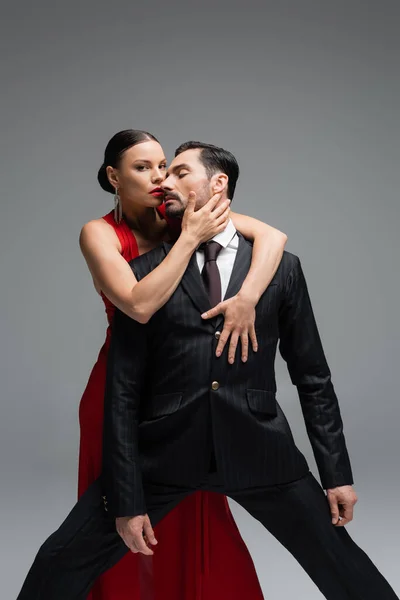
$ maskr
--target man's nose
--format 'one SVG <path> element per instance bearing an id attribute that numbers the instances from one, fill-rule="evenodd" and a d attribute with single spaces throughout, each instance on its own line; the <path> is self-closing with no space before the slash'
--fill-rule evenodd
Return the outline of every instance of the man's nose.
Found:
<path id="1" fill-rule="evenodd" d="M 164 181 L 162 182 L 161 187 L 164 190 L 168 191 L 172 191 L 172 183 L 170 179 L 170 177 L 166 177 Z"/>

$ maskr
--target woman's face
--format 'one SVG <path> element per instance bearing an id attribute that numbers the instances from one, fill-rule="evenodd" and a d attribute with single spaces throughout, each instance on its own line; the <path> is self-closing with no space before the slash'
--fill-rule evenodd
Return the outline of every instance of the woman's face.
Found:
<path id="1" fill-rule="evenodd" d="M 160 144 L 152 140 L 149 140 L 138 144 L 126 150 L 122 157 L 118 168 L 107 166 L 107 172 L 110 182 L 118 189 L 121 200 L 125 206 L 133 203 L 148 207 L 156 207 L 162 204 L 164 197 L 164 192 L 158 188 L 165 179 L 166 169 L 166 159 L 162 148 Z"/>

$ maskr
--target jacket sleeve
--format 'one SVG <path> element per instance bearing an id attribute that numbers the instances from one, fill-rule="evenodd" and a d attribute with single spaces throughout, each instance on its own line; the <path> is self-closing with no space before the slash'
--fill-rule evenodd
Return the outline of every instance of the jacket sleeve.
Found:
<path id="1" fill-rule="evenodd" d="M 279 347 L 282 357 L 286 361 L 292 382 L 297 387 L 308 436 L 310 440 L 320 476 L 322 486 L 327 489 L 343 485 L 350 485 L 354 483 L 343 431 L 343 425 L 338 402 L 331 379 L 331 374 L 324 353 L 312 308 L 306 283 L 299 258 L 294 257 L 294 264 L 286 279 L 282 303 L 279 314 L 280 343 Z"/>
<path id="2" fill-rule="evenodd" d="M 141 398 L 144 391 L 148 344 L 147 342 L 148 328 L 146 324 L 140 324 L 117 309 L 113 321 L 111 343 L 108 357 L 104 409 L 103 444 L 103 468 L 102 477 L 106 506 L 113 516 L 118 517 L 144 515 L 146 510 L 138 452 L 138 415 Z"/>

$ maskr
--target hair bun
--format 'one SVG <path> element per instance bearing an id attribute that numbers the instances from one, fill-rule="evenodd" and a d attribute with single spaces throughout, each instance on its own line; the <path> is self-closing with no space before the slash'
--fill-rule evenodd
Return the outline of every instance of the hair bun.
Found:
<path id="1" fill-rule="evenodd" d="M 102 189 L 108 192 L 113 194 L 115 190 L 114 189 L 114 188 L 109 181 L 106 170 L 106 166 L 104 162 L 99 169 L 97 178 L 100 185 Z"/>

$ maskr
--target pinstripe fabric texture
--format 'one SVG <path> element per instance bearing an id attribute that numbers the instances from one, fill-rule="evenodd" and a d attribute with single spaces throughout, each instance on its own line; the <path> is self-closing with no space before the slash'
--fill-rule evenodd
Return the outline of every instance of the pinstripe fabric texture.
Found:
<path id="1" fill-rule="evenodd" d="M 295 255 L 285 252 L 275 277 L 260 300 L 256 310 L 256 329 L 259 342 L 259 352 L 250 352 L 247 363 L 242 363 L 239 356 L 233 365 L 228 365 L 226 349 L 220 358 L 216 358 L 216 332 L 222 330 L 223 320 L 221 316 L 209 321 L 202 320 L 200 314 L 211 308 L 194 255 L 178 288 L 163 308 L 145 326 L 135 322 L 119 311 L 115 315 L 109 360 L 105 402 L 104 449 L 104 483 L 110 509 L 117 516 L 143 514 L 145 507 L 142 481 L 191 486 L 206 477 L 211 453 L 214 448 L 218 470 L 228 491 L 283 483 L 299 479 L 309 471 L 306 460 L 296 446 L 287 420 L 276 399 L 275 360 L 277 347 L 287 363 L 292 382 L 297 387 L 307 430 L 317 463 L 323 487 L 328 488 L 353 482 L 338 403 L 316 325 L 300 261 Z M 250 267 L 252 246 L 240 235 L 238 251 L 225 299 L 238 293 Z M 139 257 L 130 263 L 139 280 L 162 261 L 172 246 L 165 243 L 158 248 Z"/>

